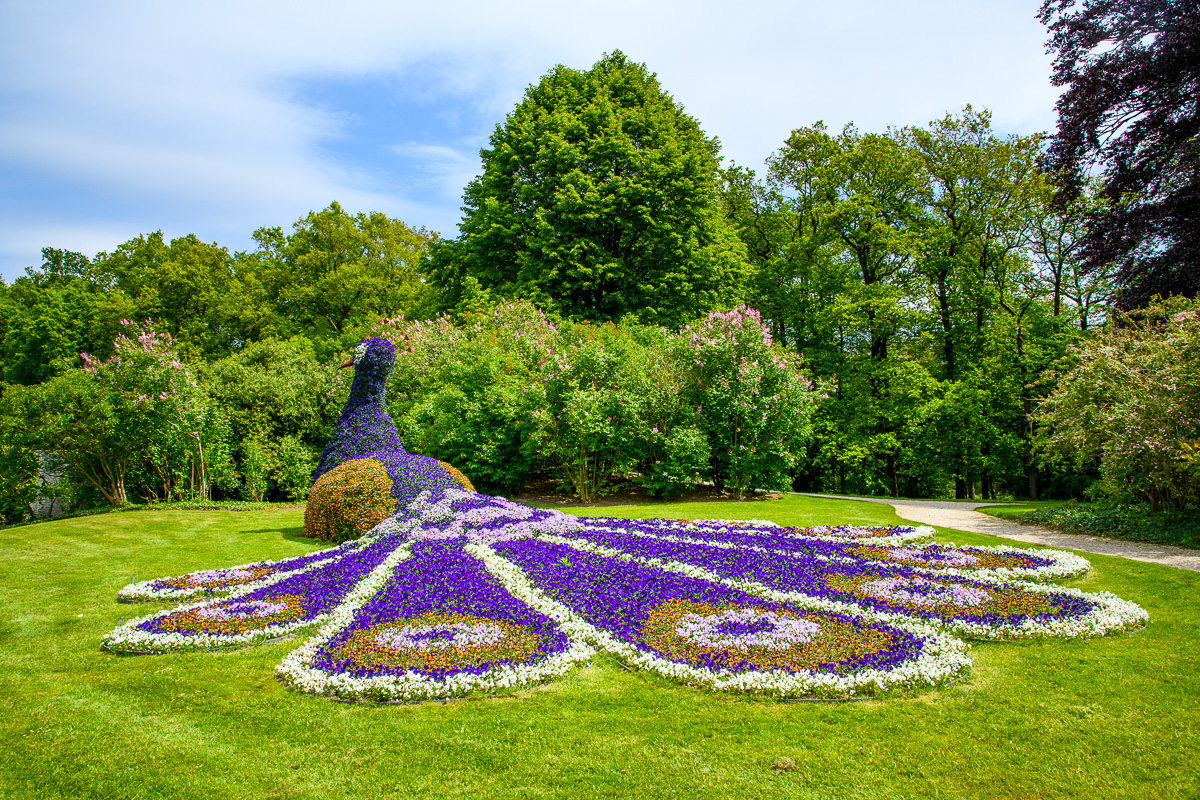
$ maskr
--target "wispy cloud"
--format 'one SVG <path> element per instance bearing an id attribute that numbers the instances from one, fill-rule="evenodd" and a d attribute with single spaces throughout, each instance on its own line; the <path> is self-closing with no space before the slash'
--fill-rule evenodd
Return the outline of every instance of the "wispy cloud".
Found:
<path id="1" fill-rule="evenodd" d="M 579 7 L 556 2 L 403 4 L 391 2 L 207 2 L 203 4 L 58 2 L 0 3 L 0 170 L 1 272 L 9 280 L 38 259 L 38 248 L 115 235 L 108 248 L 138 233 L 162 228 L 244 248 L 257 225 L 284 225 L 336 198 L 351 210 L 379 210 L 452 235 L 463 186 L 478 170 L 477 149 L 529 86 L 558 62 L 584 68 L 617 47 L 657 72 L 662 83 L 738 162 L 757 167 L 793 128 L 823 119 L 834 129 L 853 119 L 864 129 L 924 122 L 969 103 L 992 109 L 1002 131 L 1030 132 L 1051 127 L 1054 96 L 1041 29 L 1028 2 L 963 3 L 959 0 L 849 0 L 843 4 L 754 0 L 737 7 L 715 2 L 624 0 Z M 319 84 L 344 88 L 316 102 L 310 90 Z M 59 238 L 34 243 L 29 232 Z"/>

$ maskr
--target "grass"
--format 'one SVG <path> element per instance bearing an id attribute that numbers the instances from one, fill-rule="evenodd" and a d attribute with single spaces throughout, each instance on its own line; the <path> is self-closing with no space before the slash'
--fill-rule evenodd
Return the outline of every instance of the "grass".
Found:
<path id="1" fill-rule="evenodd" d="M 1053 506 L 1061 505 L 1063 501 L 1023 501 L 980 507 L 975 510 L 1001 519 L 1010 520 L 1019 520 L 1027 514 L 1037 509 Z"/>
<path id="2" fill-rule="evenodd" d="M 604 655 L 571 677 L 501 698 L 383 707 L 339 704 L 290 691 L 274 681 L 273 668 L 301 638 L 229 651 L 122 658 L 99 650 L 100 637 L 122 618 L 163 606 L 117 604 L 115 592 L 133 577 L 140 579 L 311 551 L 317 545 L 301 537 L 302 509 L 277 509 L 233 514 L 169 511 L 93 516 L 0 531 L 0 798 L 145 798 L 638 797 L 671 798 L 1147 797 L 1163 800 L 1200 794 L 1195 764 L 1200 747 L 1200 655 L 1200 574 L 1092 554 L 1093 571 L 1072 585 L 1113 591 L 1148 608 L 1152 623 L 1140 633 L 1096 640 L 981 644 L 972 649 L 975 666 L 968 679 L 941 689 L 860 704 L 784 703 L 759 698 L 713 694 L 623 669 Z M 604 515 L 768 518 L 786 524 L 898 522 L 887 505 L 790 496 L 777 501 L 605 507 Z M 995 543 L 991 536 L 939 531 L 956 542 Z M 770 767 L 778 756 L 796 759 L 796 770 L 776 773 Z"/>

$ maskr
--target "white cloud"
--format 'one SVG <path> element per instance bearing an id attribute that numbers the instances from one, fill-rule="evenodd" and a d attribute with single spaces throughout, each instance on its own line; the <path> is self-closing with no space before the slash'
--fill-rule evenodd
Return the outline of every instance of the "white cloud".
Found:
<path id="1" fill-rule="evenodd" d="M 657 72 L 664 87 L 723 144 L 725 155 L 754 168 L 796 127 L 823 119 L 834 129 L 853 119 L 865 130 L 930 121 L 967 103 L 992 109 L 999 129 L 1023 134 L 1052 127 L 1054 97 L 1034 6 L 1024 2 L 963 3 L 959 0 L 804 2 L 618 2 L 573 6 L 556 2 L 400 4 L 392 2 L 207 2 L 202 4 L 54 2 L 0 4 L 0 169 L 72 184 L 85 201 L 64 209 L 51 200 L 10 197 L 0 207 L 12 226 L 61 236 L 21 255 L 13 238 L 0 249 L 0 270 L 8 279 L 36 260 L 39 247 L 76 239 L 131 226 L 107 247 L 140 232 L 177 223 L 203 237 L 243 246 L 254 225 L 286 223 L 337 198 L 347 209 L 383 211 L 452 234 L 462 187 L 478 167 L 475 150 L 530 85 L 558 62 L 584 68 L 617 47 Z M 404 186 L 384 186 L 366 167 L 326 146 L 344 139 L 355 119 L 305 105 L 295 89 L 306 80 L 364 80 L 392 75 L 415 102 L 446 99 L 492 123 L 476 132 L 479 141 L 395 141 L 392 153 L 418 167 L 428 179 Z"/>

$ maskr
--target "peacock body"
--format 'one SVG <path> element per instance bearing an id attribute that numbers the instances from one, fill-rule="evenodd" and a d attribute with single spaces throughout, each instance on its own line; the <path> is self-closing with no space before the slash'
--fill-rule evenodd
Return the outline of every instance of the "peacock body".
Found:
<path id="1" fill-rule="evenodd" d="M 410 453 L 404 448 L 386 405 L 386 384 L 395 362 L 395 349 L 387 339 L 371 338 L 360 343 L 345 366 L 353 366 L 354 374 L 350 394 L 330 438 L 322 452 L 306 507 L 305 528 L 307 534 L 330 541 L 342 541 L 360 536 L 407 504 L 423 491 L 432 489 L 473 488 L 461 472 L 431 457 Z"/>

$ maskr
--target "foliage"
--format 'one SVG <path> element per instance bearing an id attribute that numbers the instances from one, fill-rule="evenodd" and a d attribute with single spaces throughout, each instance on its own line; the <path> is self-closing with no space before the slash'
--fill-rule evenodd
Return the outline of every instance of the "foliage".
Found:
<path id="1" fill-rule="evenodd" d="M 132 304 L 124 295 L 106 292 L 91 279 L 92 265 L 84 255 L 44 247 L 42 268 L 30 268 L 9 287 L 0 287 L 0 358 L 4 366 L 2 378 L 10 382 L 29 385 L 41 382 L 56 374 L 55 363 L 83 351 L 100 354 L 104 358 L 111 353 L 112 342 L 119 331 L 119 320 L 132 316 Z"/>
<path id="2" fill-rule="evenodd" d="M 276 484 L 290 501 L 304 501 L 313 482 L 312 477 L 318 461 L 319 454 L 314 447 L 304 444 L 296 436 L 284 436 L 274 443 L 274 456 L 275 466 L 271 474 Z"/>
<path id="3" fill-rule="evenodd" d="M 240 448 L 241 471 L 243 480 L 242 492 L 244 499 L 250 502 L 263 502 L 268 488 L 268 477 L 274 466 L 269 446 L 259 437 L 251 437 L 242 441 Z"/>
<path id="4" fill-rule="evenodd" d="M 1056 388 L 1038 409 L 1037 418 L 1043 425 L 1041 449 L 1047 459 L 1064 461 L 1080 466 L 1099 461 L 1101 480 L 1095 489 L 1113 500 L 1148 502 L 1153 509 L 1184 509 L 1200 507 L 1200 471 L 1195 469 L 1195 448 L 1200 441 L 1200 314 L 1194 302 L 1180 299 L 1156 304 L 1134 316 L 1121 316 L 1091 337 L 1080 342 L 1072 354 L 1072 362 L 1059 374 Z"/>
<path id="5" fill-rule="evenodd" d="M 143 488 L 148 499 L 169 499 L 182 493 L 186 475 L 200 475 L 198 485 L 193 478 L 188 488 L 195 496 L 208 497 L 208 487 L 203 458 L 204 405 L 202 395 L 192 375 L 180 360 L 171 336 L 156 333 L 149 324 L 124 323 L 124 331 L 113 343 L 113 355 L 103 361 L 82 353 L 83 368 L 74 368 L 37 387 L 31 414 L 38 420 L 39 448 L 57 451 L 76 479 L 100 493 L 109 504 L 119 505 L 129 501 L 127 489 L 131 479 Z"/>
<path id="6" fill-rule="evenodd" d="M 577 324 L 564 326 L 560 344 L 542 376 L 545 405 L 534 414 L 537 425 L 537 438 L 546 456 L 563 474 L 569 485 L 582 501 L 589 502 L 608 493 L 613 473 L 629 471 L 640 460 L 642 443 L 646 434 L 643 405 L 648 396 L 648 375 L 641 369 L 641 349 L 625 327 L 610 324 L 600 326 Z"/>
<path id="7" fill-rule="evenodd" d="M 458 328 L 445 318 L 420 323 L 385 322 L 378 333 L 391 338 L 397 346 L 397 361 L 390 380 L 390 410 L 409 449 L 451 463 L 484 492 L 517 493 L 525 485 L 537 462 L 533 414 L 542 402 L 539 375 L 550 348 L 557 342 L 557 328 L 539 311 L 528 303 L 506 304 L 474 314 L 468 324 Z"/>
<path id="8" fill-rule="evenodd" d="M 553 469 L 578 496 L 588 501 L 607 493 L 615 476 L 632 475 L 655 496 L 668 496 L 715 477 L 737 491 L 786 485 L 808 432 L 813 399 L 796 357 L 773 345 L 757 314 L 747 309 L 707 317 L 679 334 L 627 318 L 617 325 L 556 322 L 527 302 L 501 304 L 459 328 L 446 318 L 420 323 L 385 322 L 377 331 L 395 342 L 398 354 L 390 385 L 392 414 L 410 448 L 456 465 L 482 490 L 519 491 L 536 469 Z"/>
<path id="9" fill-rule="evenodd" d="M 253 234 L 259 250 L 244 257 L 244 272 L 266 278 L 260 289 L 270 298 L 275 293 L 273 313 L 286 321 L 289 335 L 300 335 L 313 341 L 322 361 L 337 351 L 352 347 L 378 318 L 401 316 L 420 301 L 425 290 L 415 271 L 422 255 L 435 236 L 423 228 L 416 228 L 378 212 L 349 215 L 336 201 L 320 212 L 311 212 L 294 224 L 292 234 L 285 235 L 281 228 L 261 228 Z"/>
<path id="10" fill-rule="evenodd" d="M 714 312 L 680 332 L 686 383 L 685 398 L 694 406 L 710 451 L 711 474 L 717 485 L 732 488 L 740 499 L 752 488 L 788 489 L 802 449 L 811 434 L 810 418 L 813 410 L 812 384 L 800 373 L 800 358 L 775 346 L 758 313 L 743 306 L 729 312 Z"/>
<path id="11" fill-rule="evenodd" d="M 1099 276 L 1081 278 L 1074 243 L 1081 209 L 1057 210 L 1049 206 L 1050 188 L 1038 167 L 1040 136 L 996 136 L 989 112 L 967 108 L 926 125 L 865 134 L 851 125 L 835 136 L 820 123 L 797 129 L 768 161 L 765 182 L 743 167 L 726 170 L 723 207 L 746 244 L 755 270 L 745 293 L 777 341 L 803 355 L 814 378 L 830 387 L 830 397 L 818 407 L 810 462 L 798 475 L 798 489 L 920 495 L 994 496 L 999 490 L 1035 496 L 1055 479 L 1038 468 L 1028 415 L 1038 399 L 1037 379 L 1075 334 L 1093 320 L 1105 286 Z"/>
<path id="12" fill-rule="evenodd" d="M 659 85 L 653 73 L 615 50 L 584 72 L 559 65 L 528 90 L 523 100 L 491 136 L 489 149 L 482 150 L 483 173 L 466 187 L 460 238 L 435 247 L 428 269 L 430 280 L 444 291 L 443 308 L 452 308 L 478 286 L 501 297 L 521 297 L 575 320 L 615 321 L 631 313 L 646 323 L 676 328 L 710 309 L 727 306 L 736 299 L 745 255 L 718 211 L 718 145 Z"/>
<path id="13" fill-rule="evenodd" d="M 29 413 L 27 407 L 29 391 L 19 386 L 6 386 L 0 383 L 0 524 L 19 521 L 32 516 L 32 506 L 41 488 L 40 481 L 41 463 L 32 441 L 32 432 L 28 424 Z"/>
<path id="14" fill-rule="evenodd" d="M 1194 513 L 1153 510 L 1147 505 L 1124 505 L 1068 504 L 1036 508 L 1020 516 L 1022 524 L 1047 526 L 1067 532 L 1094 536 L 1179 545 L 1187 547 L 1200 547 L 1200 526 Z"/>
<path id="15" fill-rule="evenodd" d="M 338 398 L 333 397 L 334 365 L 323 365 L 314 359 L 311 345 L 306 340 L 297 338 L 287 341 L 270 339 L 249 344 L 237 353 L 208 365 L 204 371 L 203 378 L 215 401 L 228 415 L 235 439 L 239 441 L 257 435 L 271 440 L 290 435 L 313 444 L 322 444 L 339 408 Z"/>
<path id="16" fill-rule="evenodd" d="M 1177 293 L 1194 297 L 1200 285 L 1200 172 L 1196 168 L 1200 147 L 1200 5 L 1191 0 L 1088 0 L 1080 5 L 1074 0 L 1044 0 L 1038 16 L 1051 33 L 1046 49 L 1055 56 L 1052 84 L 1066 88 L 1057 102 L 1058 128 L 1047 153 L 1046 166 L 1063 181 L 1058 198 L 1066 203 L 1082 195 L 1085 178 L 1096 166 L 1103 170 L 1102 203 L 1088 215 L 1088 229 L 1082 241 L 1082 258 L 1090 272 L 1116 264 L 1119 302 L 1128 309 L 1144 306 L 1156 295 Z"/>
<path id="17" fill-rule="evenodd" d="M 802 490 L 970 497 L 1078 496 L 1099 467 L 1037 458 L 1035 407 L 1051 387 L 1046 372 L 1073 341 L 1103 321 L 1113 281 L 1101 268 L 1084 273 L 1086 222 L 1105 207 L 1106 182 L 1090 182 L 1071 203 L 1039 166 L 1043 136 L 998 136 L 986 110 L 964 109 L 924 125 L 866 133 L 850 125 L 833 134 L 821 122 L 796 129 L 769 160 L 762 178 L 739 166 L 717 171 L 717 147 L 643 67 L 614 52 L 585 72 L 558 67 L 531 89 L 493 136 L 482 175 L 468 190 L 462 237 L 450 242 L 381 214 L 350 214 L 335 203 L 284 228 L 259 228 L 254 252 L 231 254 L 194 236 L 141 235 L 93 258 L 47 247 L 40 266 L 0 291 L 0 352 L 6 381 L 46 386 L 37 397 L 66 393 L 75 352 L 108 359 L 122 319 L 144 318 L 173 335 L 182 362 L 195 365 L 203 394 L 203 476 L 179 435 L 151 442 L 128 467 L 129 500 L 152 500 L 216 489 L 232 494 L 251 475 L 250 496 L 279 498 L 302 491 L 302 451 L 325 443 L 345 387 L 332 368 L 358 340 L 384 327 L 401 353 L 388 401 L 406 445 L 457 466 L 486 492 L 514 493 L 547 469 L 601 491 L 605 481 L 627 476 L 661 497 L 706 481 L 783 484 Z M 793 442 L 771 469 L 726 464 L 738 423 L 719 433 L 696 384 L 702 374 L 670 332 L 739 302 L 758 310 L 774 344 L 803 357 L 805 369 L 830 395 L 810 415 L 814 430 L 804 452 Z M 105 406 L 79 388 L 62 408 L 89 409 L 100 426 Z M 611 328 L 571 327 L 586 320 L 615 323 Z M 1200 456 L 1179 448 L 1199 472 Z M 441 309 L 445 317 L 410 324 Z M 590 414 L 614 404 L 620 414 Z M 79 497 L 99 491 L 76 483 Z"/>
<path id="18" fill-rule="evenodd" d="M 187 356 L 198 355 L 211 358 L 226 354 L 236 345 L 245 332 L 230 322 L 244 298 L 230 291 L 235 272 L 234 260 L 223 246 L 203 242 L 192 233 L 166 242 L 161 232 L 135 237 L 109 252 L 96 255 L 89 272 L 90 283 L 109 297 L 130 307 L 129 317 L 151 321 L 157 330 L 168 333 Z"/>

